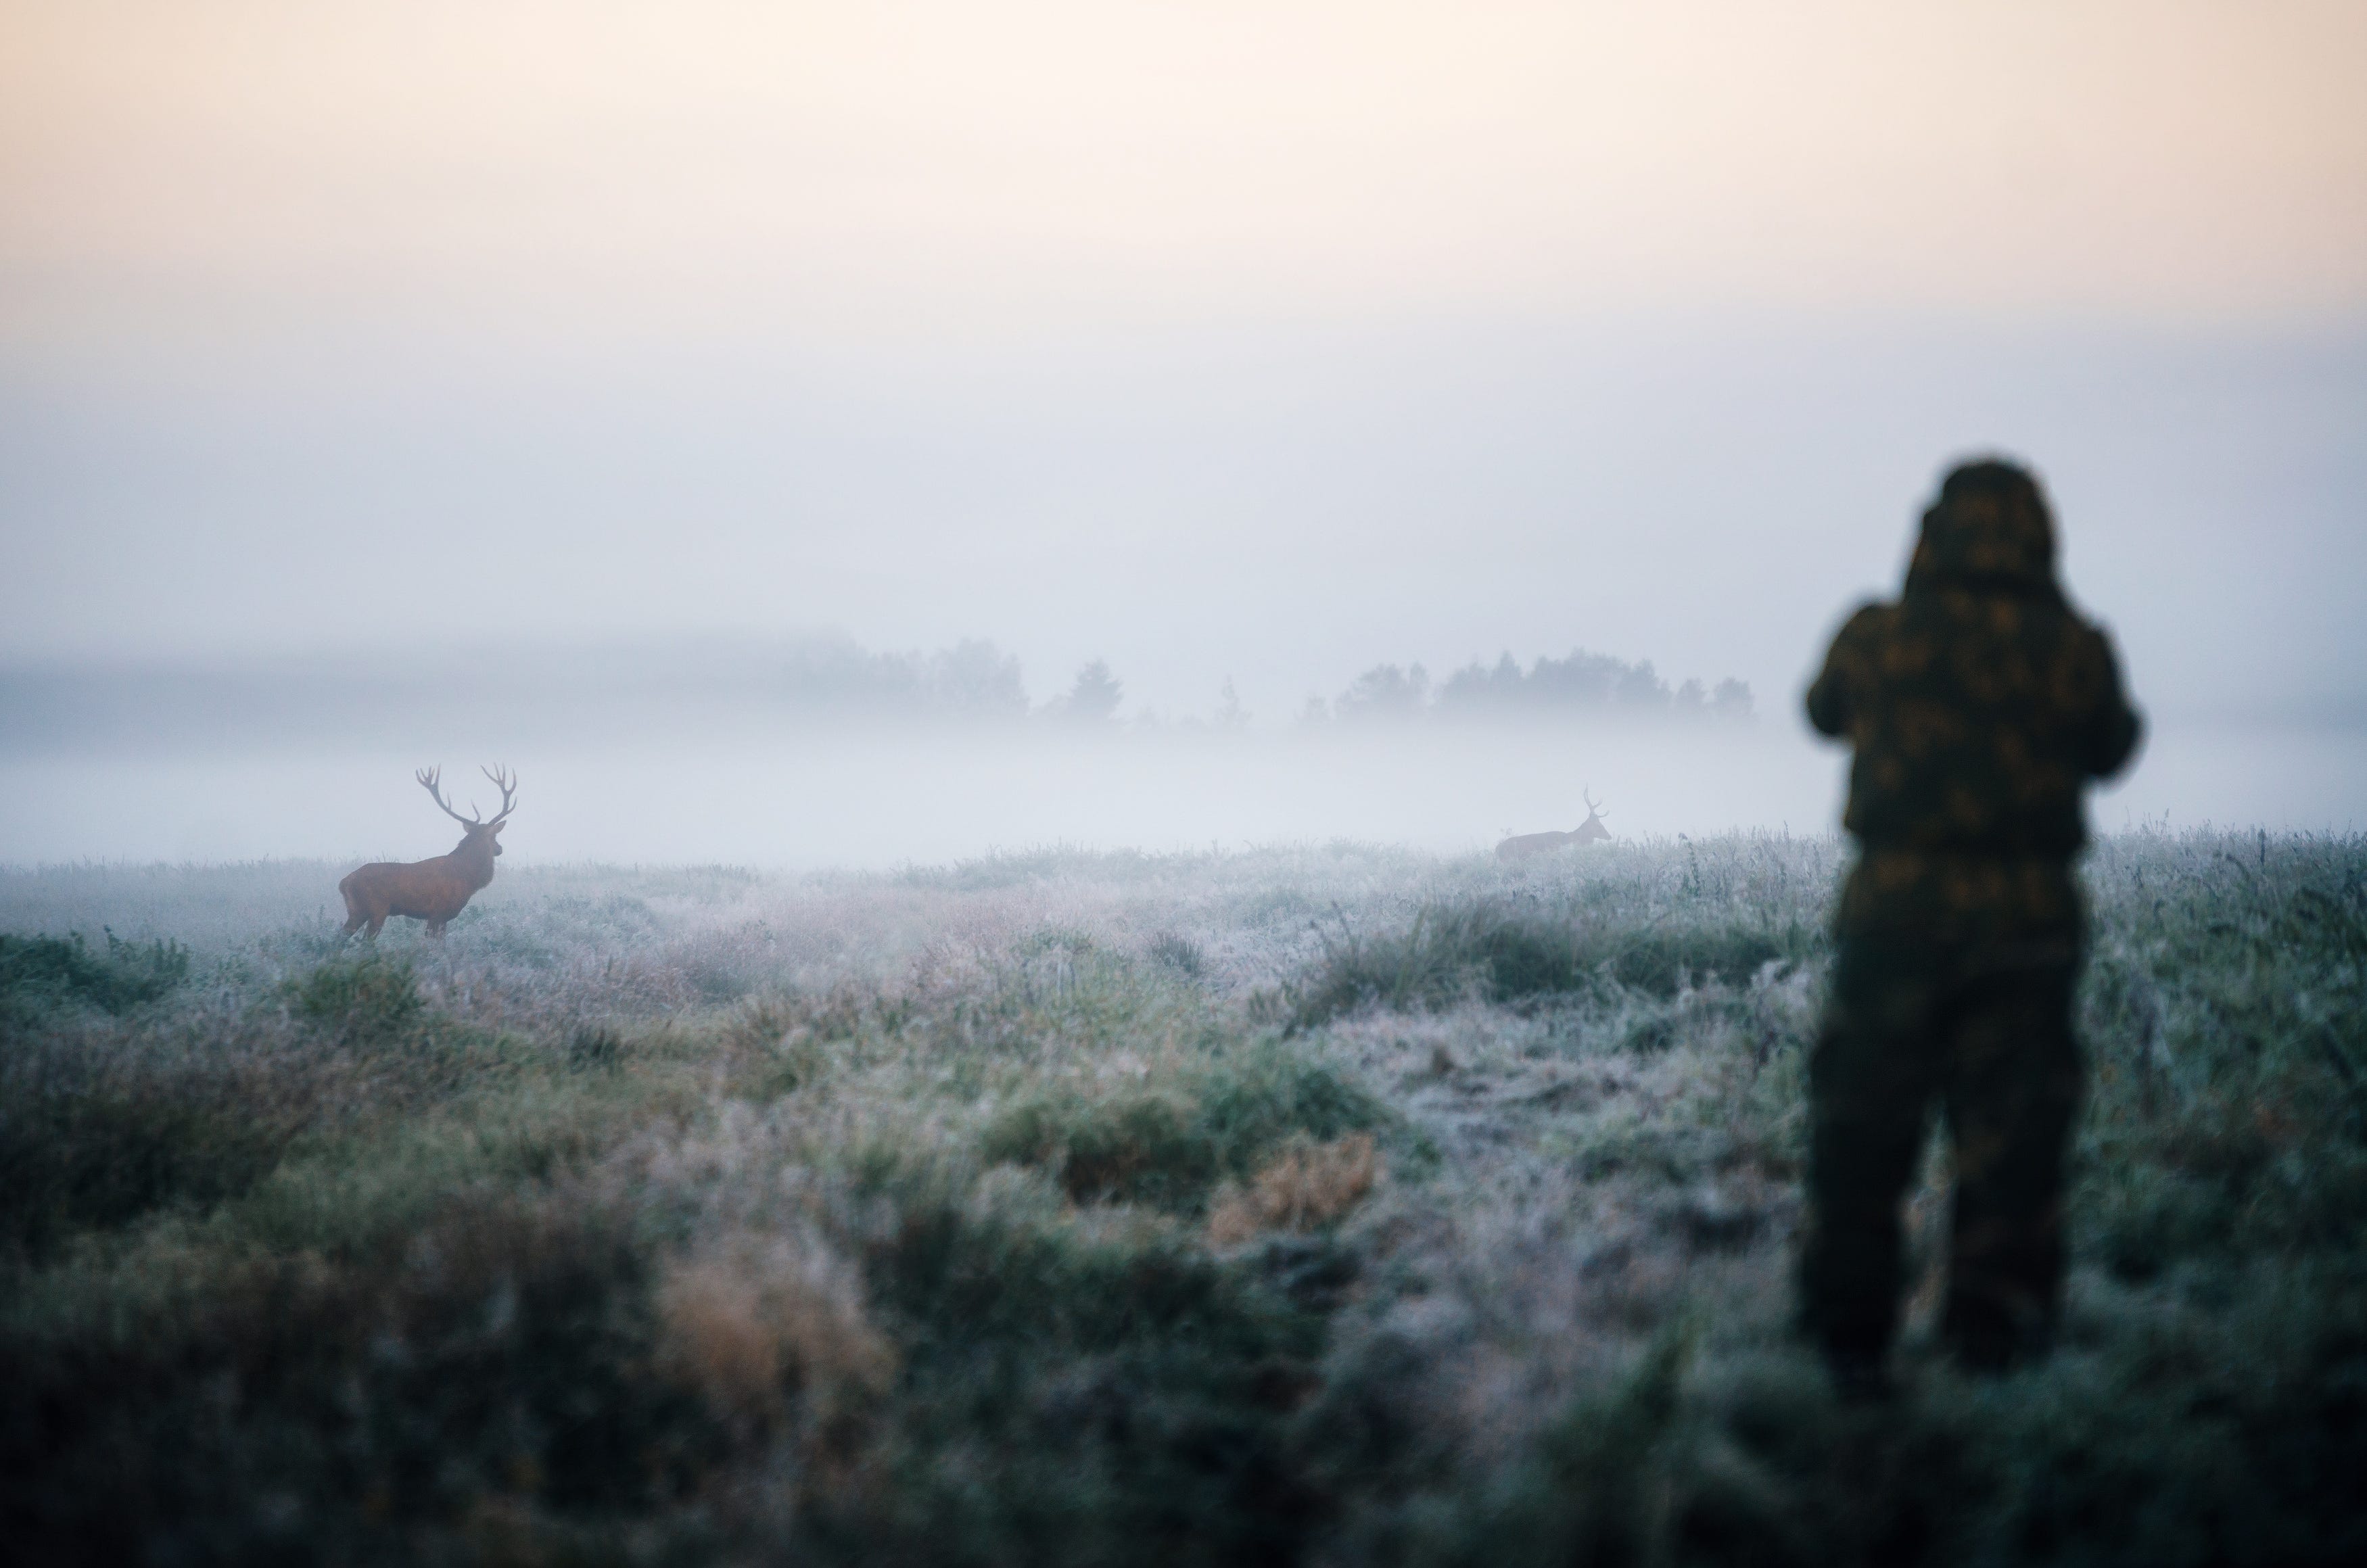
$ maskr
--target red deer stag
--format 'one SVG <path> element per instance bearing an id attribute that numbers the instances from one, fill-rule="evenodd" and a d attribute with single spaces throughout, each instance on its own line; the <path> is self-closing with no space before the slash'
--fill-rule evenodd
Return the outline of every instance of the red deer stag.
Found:
<path id="1" fill-rule="evenodd" d="M 414 775 L 443 810 L 465 827 L 464 838 L 448 854 L 414 863 L 372 863 L 357 869 L 338 884 L 348 912 L 341 940 L 367 927 L 367 936 L 374 941 L 391 915 L 423 919 L 427 936 L 441 940 L 446 925 L 461 911 L 474 893 L 489 885 L 494 874 L 494 859 L 504 852 L 497 837 L 515 804 L 515 777 L 504 771 L 482 770 L 503 793 L 502 808 L 491 821 L 479 820 L 474 814 L 463 818 L 446 800 L 440 787 L 440 768 L 430 768 Z"/>
<path id="2" fill-rule="evenodd" d="M 1591 792 L 1581 790 L 1582 797 L 1589 807 L 1590 815 L 1579 828 L 1569 831 L 1548 831 L 1507 837 L 1497 846 L 1496 854 L 1500 860 L 1508 863 L 1518 863 L 1571 844 L 1584 844 L 1608 840 L 1612 836 L 1603 821 L 1603 808 L 1591 800 Z"/>

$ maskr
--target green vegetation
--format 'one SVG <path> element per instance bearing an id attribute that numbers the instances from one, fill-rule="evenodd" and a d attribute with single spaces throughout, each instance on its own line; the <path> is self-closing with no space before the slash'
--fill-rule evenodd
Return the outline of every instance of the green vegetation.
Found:
<path id="1" fill-rule="evenodd" d="M 1070 1197 L 1080 1201 L 1115 1200 L 1185 1213 L 1198 1213 L 1219 1178 L 1244 1178 L 1296 1134 L 1323 1141 L 1382 1125 L 1388 1114 L 1374 1095 L 1331 1066 L 1270 1045 L 1238 1050 L 1194 1071 L 1113 1093 L 1066 1087 L 1027 1093 L 1008 1102 L 981 1130 L 980 1147 L 983 1158 L 1049 1169 Z"/>
<path id="2" fill-rule="evenodd" d="M 159 940 L 144 944 L 120 940 L 108 929 L 104 954 L 92 951 L 79 931 L 63 938 L 0 934 L 0 1015 L 21 1021 L 35 1012 L 79 1004 L 119 1015 L 162 998 L 187 979 L 191 955 L 179 945 Z"/>
<path id="3" fill-rule="evenodd" d="M 1806 1044 L 1815 1025 L 1836 844 L 1762 837 L 1598 849 L 1519 870 L 1342 845 L 1204 856 L 1040 852 L 876 878 L 578 868 L 506 872 L 437 950 L 409 933 L 339 953 L 322 896 L 334 871 L 299 865 L 0 874 L 0 1524 L 10 1561 L 1193 1562 L 2317 1562 L 2367 1554 L 2367 842 L 2139 834 L 2101 844 L 2089 865 L 2098 928 L 2081 1006 L 2094 1082 L 2077 1151 L 2072 1292 L 2063 1347 L 2047 1364 L 1993 1383 L 1961 1378 L 1930 1344 L 1948 1161 L 1939 1149 L 1912 1203 L 1914 1303 L 1894 1403 L 1841 1406 L 1786 1332 Z M 106 951 L 52 932 L 108 926 Z"/>
<path id="4" fill-rule="evenodd" d="M 1821 955 L 1823 937 L 1793 916 L 1779 928 L 1770 923 L 1625 924 L 1616 913 L 1582 901 L 1563 908 L 1483 899 L 1424 904 L 1409 926 L 1372 937 L 1347 931 L 1325 942 L 1321 961 L 1285 986 L 1292 1023 L 1305 1030 L 1361 1008 L 1434 1007 L 1464 996 L 1501 1004 L 1573 992 L 1612 996 L 1623 989 L 1670 997 L 1693 982 L 1745 981 L 1770 962 Z"/>
<path id="5" fill-rule="evenodd" d="M 426 1010 L 409 963 L 368 953 L 357 958 L 331 960 L 285 985 L 284 991 L 291 1010 L 298 1016 L 349 1038 L 378 1043 L 397 1039 L 415 1029 Z"/>

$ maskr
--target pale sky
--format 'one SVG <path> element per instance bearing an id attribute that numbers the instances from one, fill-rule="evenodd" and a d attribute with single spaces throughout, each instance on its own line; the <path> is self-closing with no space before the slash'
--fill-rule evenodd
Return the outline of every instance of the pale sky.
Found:
<path id="1" fill-rule="evenodd" d="M 1949 456 L 2002 445 L 2035 461 L 2063 503 L 2075 588 L 2123 629 L 2145 678 L 2205 705 L 2362 699 L 2355 584 L 2367 579 L 2367 5 L 2338 3 L 1287 4 L 215 4 L 0 1 L 0 659 L 837 627 L 878 647 L 991 637 L 1021 652 L 1039 697 L 1086 657 L 1107 655 L 1145 701 L 1204 707 L 1227 672 L 1271 716 L 1372 661 L 1603 649 L 1683 675 L 1744 674 L 1777 706 L 1848 599 L 1893 580 L 1915 507 Z"/>
<path id="2" fill-rule="evenodd" d="M 92 335 L 216 331 L 305 311 L 608 336 L 764 325 L 889 333 L 1093 310 L 1161 316 L 1180 310 L 1586 310 L 1648 303 L 2084 313 L 2170 321 L 2348 319 L 2367 301 L 2367 10 L 2351 0 L 1999 0 L 1600 4 L 1129 3 L 658 4 L 8 2 L 0 29 L 0 244 L 8 342 L 71 351 Z"/>

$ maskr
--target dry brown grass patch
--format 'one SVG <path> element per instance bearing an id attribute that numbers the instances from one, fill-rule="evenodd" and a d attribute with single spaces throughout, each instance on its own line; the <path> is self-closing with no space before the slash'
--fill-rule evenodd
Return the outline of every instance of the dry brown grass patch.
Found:
<path id="1" fill-rule="evenodd" d="M 895 1349 L 867 1318 L 855 1273 L 818 1238 L 744 1235 L 703 1247 L 669 1269 L 656 1293 L 663 1360 L 685 1382 L 698 1390 L 719 1413 L 746 1417 L 770 1416 L 778 1411 L 786 1390 L 794 1386 L 828 1404 L 883 1392 L 897 1370 Z"/>
<path id="2" fill-rule="evenodd" d="M 1217 1200 L 1207 1224 L 1207 1237 L 1213 1247 L 1233 1246 L 1270 1230 L 1308 1231 L 1339 1219 L 1367 1197 L 1385 1176 L 1384 1164 L 1371 1134 L 1359 1132 L 1328 1144 L 1294 1143 L 1257 1172 L 1247 1187 L 1229 1188 Z"/>

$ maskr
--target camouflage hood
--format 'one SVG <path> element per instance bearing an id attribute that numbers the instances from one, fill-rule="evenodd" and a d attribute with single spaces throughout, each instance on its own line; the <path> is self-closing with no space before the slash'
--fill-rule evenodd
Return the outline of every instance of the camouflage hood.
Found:
<path id="1" fill-rule="evenodd" d="M 2061 596 L 2055 574 L 2056 541 L 2051 516 L 2034 479 L 2024 469 L 2002 461 L 1986 460 L 1959 466 L 1946 477 L 1938 498 L 1925 514 L 1904 588 L 1908 595 L 1949 589 Z"/>

